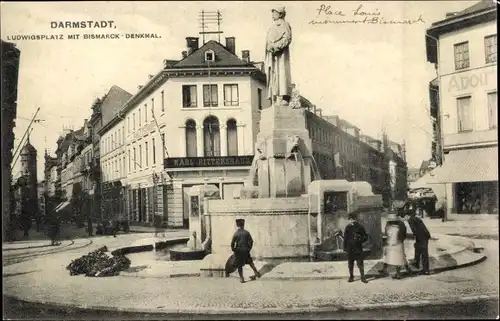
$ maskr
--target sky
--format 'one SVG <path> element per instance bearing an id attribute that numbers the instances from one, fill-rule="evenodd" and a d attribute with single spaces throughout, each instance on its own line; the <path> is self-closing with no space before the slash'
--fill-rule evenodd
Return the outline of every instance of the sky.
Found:
<path id="1" fill-rule="evenodd" d="M 43 157 L 45 148 L 54 155 L 57 140 L 64 126 L 78 129 L 90 118 L 92 102 L 107 93 L 111 86 L 116 85 L 135 95 L 138 86 L 145 84 L 149 75 L 161 71 L 163 59 L 180 59 L 185 46 L 185 37 L 198 36 L 199 28 L 198 16 L 201 10 L 211 11 L 220 10 L 223 17 L 221 28 L 224 33 L 222 37 L 236 37 L 236 53 L 241 56 L 241 50 L 249 50 L 252 61 L 262 61 L 264 57 L 265 36 L 271 21 L 271 8 L 277 5 L 286 6 L 286 18 L 292 27 L 291 62 L 292 79 L 301 94 L 323 111 L 323 115 L 337 115 L 360 128 L 363 134 L 379 138 L 384 126 L 391 140 L 401 143 L 406 142 L 408 167 L 419 167 L 422 161 L 429 159 L 432 129 L 429 114 L 428 84 L 436 75 L 434 66 L 426 61 L 425 30 L 434 22 L 444 19 L 447 12 L 461 11 L 478 1 L 389 1 L 273 2 L 269 1 L 241 2 L 173 2 L 89 2 L 1 3 L 1 39 L 14 36 L 64 34 L 65 40 L 14 40 L 21 52 L 18 91 L 18 106 L 15 133 L 15 147 L 19 143 L 37 107 L 41 108 L 37 118 L 44 121 L 34 124 L 30 141 L 38 151 L 38 179 L 43 180 Z M 421 21 L 410 25 L 394 24 L 385 25 L 361 24 L 310 24 L 311 21 L 360 19 L 353 13 L 360 5 L 364 6 L 358 12 L 377 13 L 386 20 L 418 19 L 421 15 Z M 111 33 L 155 33 L 162 38 L 152 39 L 67 40 L 69 34 Z M 51 28 L 52 21 L 89 21 L 114 20 L 115 29 L 71 29 Z M 322 4 L 333 13 L 327 16 L 324 11 L 317 13 Z M 19 161 L 13 171 L 14 176 L 19 170 Z M 344 16 L 334 15 L 341 10 Z"/>

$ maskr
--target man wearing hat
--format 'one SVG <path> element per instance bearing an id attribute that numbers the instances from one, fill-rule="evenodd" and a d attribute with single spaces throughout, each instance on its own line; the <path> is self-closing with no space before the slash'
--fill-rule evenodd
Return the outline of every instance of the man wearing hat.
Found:
<path id="1" fill-rule="evenodd" d="M 388 265 L 396 267 L 396 273 L 394 276 L 395 279 L 401 279 L 401 267 L 405 266 L 406 270 L 411 274 L 411 270 L 407 261 L 404 249 L 404 241 L 407 236 L 407 230 L 403 221 L 394 213 L 390 213 L 387 218 L 385 229 L 385 233 L 387 236 L 387 242 L 384 255 L 384 262 L 383 269 L 379 272 L 382 274 L 387 274 Z"/>
<path id="2" fill-rule="evenodd" d="M 415 251 L 415 255 L 414 264 L 416 268 L 420 268 L 420 261 L 422 261 L 422 274 L 426 275 L 430 275 L 429 266 L 429 256 L 428 247 L 429 241 L 431 237 L 430 233 L 422 220 L 417 216 L 415 212 L 411 212 L 408 222 L 414 236 L 415 241 L 414 245 Z"/>
<path id="3" fill-rule="evenodd" d="M 238 229 L 234 234 L 231 243 L 231 248 L 234 254 L 235 260 L 235 264 L 237 268 L 241 283 L 244 283 L 243 271 L 243 267 L 247 264 L 251 267 L 255 274 L 253 278 L 258 277 L 260 278 L 260 274 L 256 268 L 251 257 L 250 252 L 253 246 L 253 240 L 250 233 L 244 229 L 245 219 L 236 219 L 236 225 Z"/>
<path id="4" fill-rule="evenodd" d="M 284 19 L 286 15 L 285 7 L 279 6 L 272 9 L 273 24 L 268 31 L 266 39 L 266 50 L 265 61 L 268 90 L 268 99 L 270 99 L 278 105 L 286 105 L 290 102 L 291 90 L 290 52 L 289 49 L 292 39 L 292 33 L 290 25 Z"/>
<path id="5" fill-rule="evenodd" d="M 364 284 L 368 282 L 365 277 L 364 270 L 363 243 L 368 240 L 368 236 L 363 226 L 357 220 L 357 216 L 355 213 L 351 213 L 348 215 L 349 223 L 345 228 L 344 235 L 344 249 L 347 253 L 348 259 L 348 267 L 350 276 L 348 282 L 354 282 L 354 262 L 356 261 L 361 276 L 361 280 Z"/>

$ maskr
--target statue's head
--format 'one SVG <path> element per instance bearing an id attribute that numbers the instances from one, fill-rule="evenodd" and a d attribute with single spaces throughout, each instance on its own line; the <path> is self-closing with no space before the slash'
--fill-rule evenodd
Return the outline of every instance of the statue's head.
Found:
<path id="1" fill-rule="evenodd" d="M 273 20 L 277 20 L 286 16 L 286 11 L 284 6 L 277 6 L 271 10 L 272 12 L 272 16 Z"/>

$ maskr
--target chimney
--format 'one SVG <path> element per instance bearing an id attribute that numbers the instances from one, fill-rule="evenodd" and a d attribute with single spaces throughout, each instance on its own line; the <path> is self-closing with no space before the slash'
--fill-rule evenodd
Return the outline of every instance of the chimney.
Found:
<path id="1" fill-rule="evenodd" d="M 243 50 L 242 53 L 242 61 L 243 59 L 246 63 L 250 63 L 250 51 L 248 50 Z"/>
<path id="2" fill-rule="evenodd" d="M 188 49 L 188 55 L 189 55 L 193 52 L 199 48 L 199 38 L 195 37 L 186 37 L 186 45 Z"/>
<path id="3" fill-rule="evenodd" d="M 226 47 L 230 53 L 231 52 L 232 54 L 236 54 L 236 48 L 235 41 L 235 37 L 226 37 Z"/>
<path id="4" fill-rule="evenodd" d="M 182 51 L 182 59 L 186 58 L 188 56 L 188 52 L 186 51 Z"/>

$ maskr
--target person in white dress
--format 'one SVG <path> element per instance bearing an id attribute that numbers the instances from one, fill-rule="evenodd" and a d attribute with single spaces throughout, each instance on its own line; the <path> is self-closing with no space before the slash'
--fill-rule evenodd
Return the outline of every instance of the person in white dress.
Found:
<path id="1" fill-rule="evenodd" d="M 405 256 L 404 241 L 407 236 L 407 230 L 404 222 L 395 214 L 388 214 L 387 221 L 385 228 L 385 233 L 387 236 L 387 243 L 384 252 L 384 265 L 380 273 L 386 275 L 388 266 L 395 266 L 396 272 L 393 278 L 397 279 L 401 279 L 401 267 L 405 267 L 409 274 L 413 273 Z"/>

